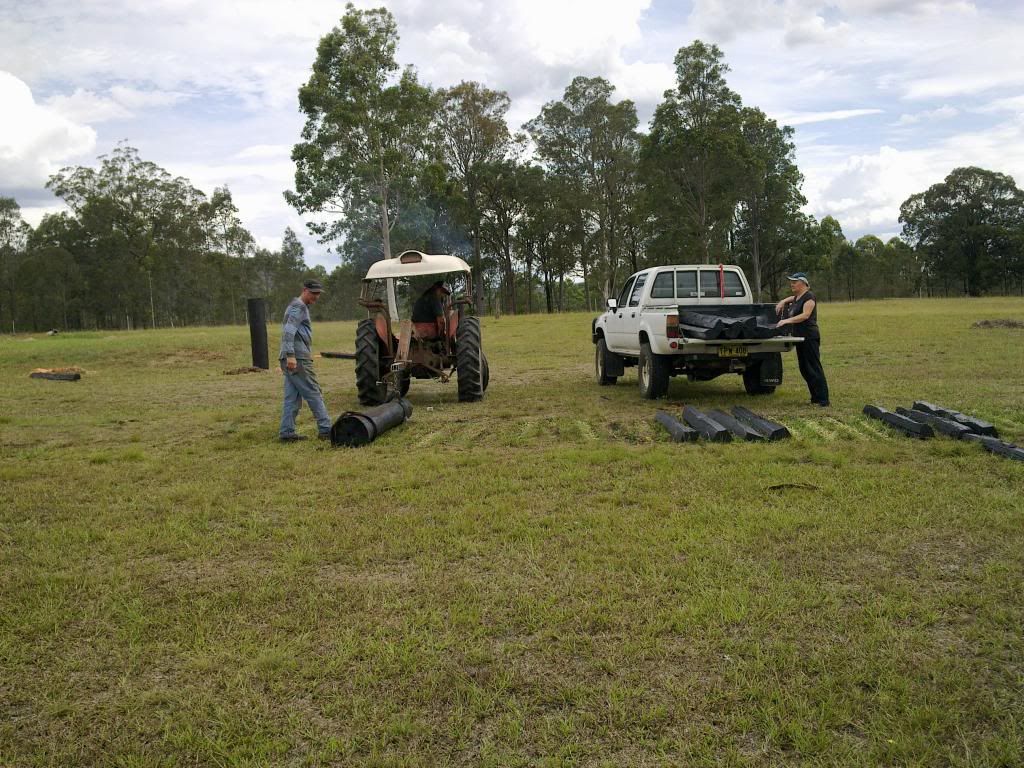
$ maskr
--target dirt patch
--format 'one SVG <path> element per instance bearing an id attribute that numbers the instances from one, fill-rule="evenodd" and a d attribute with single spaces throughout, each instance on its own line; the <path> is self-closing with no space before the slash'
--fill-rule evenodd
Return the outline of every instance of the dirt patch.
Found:
<path id="1" fill-rule="evenodd" d="M 168 366 L 173 367 L 183 365 L 223 360 L 226 356 L 222 353 L 210 350 L 198 349 L 192 348 L 179 350 L 167 356 L 153 361 L 150 365 L 157 366 Z"/>
<path id="2" fill-rule="evenodd" d="M 972 327 L 977 328 L 1003 328 L 1024 329 L 1024 321 L 1009 319 L 995 319 L 993 320 L 980 320 L 974 323 Z"/>

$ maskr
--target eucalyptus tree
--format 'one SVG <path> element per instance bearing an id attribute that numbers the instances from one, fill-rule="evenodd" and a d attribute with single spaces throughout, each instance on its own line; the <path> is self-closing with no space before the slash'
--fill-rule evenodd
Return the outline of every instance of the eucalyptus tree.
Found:
<path id="1" fill-rule="evenodd" d="M 490 89 L 479 83 L 464 81 L 457 85 L 437 92 L 438 109 L 435 118 L 435 126 L 439 139 L 440 154 L 464 201 L 463 216 L 472 243 L 472 263 L 477 283 L 476 295 L 479 311 L 482 300 L 483 269 L 480 244 L 483 213 L 481 207 L 482 188 L 487 170 L 504 160 L 512 150 L 512 139 L 506 120 L 510 100 L 507 93 Z"/>
<path id="2" fill-rule="evenodd" d="M 66 167 L 49 178 L 46 187 L 65 202 L 88 236 L 83 240 L 78 258 L 92 284 L 90 298 L 94 311 L 110 323 L 118 313 L 131 328 L 136 314 L 148 314 L 153 325 L 157 323 L 154 278 L 158 273 L 165 276 L 163 288 L 170 290 L 179 285 L 179 277 L 189 274 L 187 261 L 193 258 L 202 247 L 200 207 L 205 203 L 205 196 L 184 178 L 175 177 L 153 162 L 142 160 L 135 148 L 121 144 L 109 155 L 99 156 L 99 168 L 86 166 Z"/>
<path id="3" fill-rule="evenodd" d="M 309 81 L 299 89 L 299 104 L 306 121 L 291 156 L 296 166 L 294 192 L 285 192 L 286 199 L 301 213 L 325 214 L 327 218 L 309 226 L 325 243 L 343 238 L 352 214 L 371 205 L 376 211 L 382 257 L 392 258 L 391 231 L 401 214 L 403 195 L 411 189 L 421 162 L 426 158 L 434 101 L 428 88 L 421 85 L 412 67 L 400 71 L 395 56 L 398 40 L 397 25 L 391 13 L 383 8 L 361 11 L 349 2 L 340 24 L 320 40 Z M 393 286 L 389 286 L 389 298 L 394 312 Z"/>
<path id="4" fill-rule="evenodd" d="M 955 168 L 942 182 L 908 198 L 902 205 L 900 215 L 904 237 L 923 257 L 927 274 L 947 287 L 950 282 L 957 282 L 964 294 L 975 296 L 982 294 L 1000 280 L 1007 269 L 1012 271 L 1020 262 L 1021 234 L 1024 230 L 1024 194 L 1010 176 L 976 167 Z"/>
<path id="5" fill-rule="evenodd" d="M 17 279 L 20 265 L 24 258 L 28 239 L 32 232 L 31 228 L 22 218 L 20 207 L 15 199 L 10 197 L 0 197 L 0 321 L 5 329 L 9 327 L 13 332 L 17 324 L 17 298 L 18 290 Z"/>
<path id="6" fill-rule="evenodd" d="M 644 151 L 645 176 L 651 189 L 650 199 L 656 202 L 657 246 L 665 256 L 692 249 L 703 264 L 720 260 L 727 246 L 728 234 L 740 193 L 744 165 L 743 140 L 740 130 L 740 97 L 728 87 L 725 77 L 729 70 L 718 47 L 698 40 L 678 52 L 675 58 L 676 87 L 665 92 L 665 99 L 656 109 Z"/>
<path id="7" fill-rule="evenodd" d="M 794 245 L 792 238 L 806 200 L 800 192 L 802 177 L 795 163 L 795 147 L 792 140 L 793 128 L 786 126 L 781 127 L 757 108 L 743 108 L 740 113 L 740 129 L 743 140 L 742 149 L 746 167 L 740 190 L 740 202 L 737 214 L 740 239 L 744 241 L 749 253 L 756 299 L 760 302 L 764 283 L 777 284 L 778 273 L 792 267 L 784 263 L 785 255 Z"/>
<path id="8" fill-rule="evenodd" d="M 614 86 L 602 78 L 575 77 L 566 89 L 561 100 L 545 104 L 539 115 L 524 126 L 536 144 L 538 157 L 554 176 L 561 180 L 566 194 L 565 203 L 578 207 L 584 231 L 596 239 L 599 257 L 595 260 L 583 250 L 580 255 L 585 277 L 585 289 L 589 305 L 589 273 L 595 266 L 600 274 L 603 292 L 607 296 L 613 292 L 620 260 L 622 237 L 629 204 L 636 181 L 639 142 L 635 104 L 628 99 L 613 103 Z"/>

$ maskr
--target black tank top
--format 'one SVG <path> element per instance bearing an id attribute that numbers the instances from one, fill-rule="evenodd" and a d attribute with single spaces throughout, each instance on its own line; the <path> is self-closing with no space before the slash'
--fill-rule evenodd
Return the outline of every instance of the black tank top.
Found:
<path id="1" fill-rule="evenodd" d="M 809 301 L 815 301 L 815 305 L 810 316 L 806 321 L 790 326 L 792 330 L 792 335 L 799 337 L 810 339 L 820 339 L 820 334 L 817 322 L 817 300 L 813 293 L 808 289 L 798 298 L 791 303 L 789 308 L 788 317 L 796 317 L 803 313 L 805 304 Z"/>

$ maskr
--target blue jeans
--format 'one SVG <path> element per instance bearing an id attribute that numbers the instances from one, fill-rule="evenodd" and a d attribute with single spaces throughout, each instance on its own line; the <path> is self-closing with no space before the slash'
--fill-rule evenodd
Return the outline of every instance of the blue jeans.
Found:
<path id="1" fill-rule="evenodd" d="M 312 360 L 297 359 L 298 367 L 293 373 L 287 370 L 286 362 L 283 358 L 280 362 L 284 381 L 284 396 L 279 436 L 284 437 L 295 435 L 295 421 L 304 399 L 308 404 L 317 422 L 319 434 L 329 434 L 332 426 L 316 376 Z"/>

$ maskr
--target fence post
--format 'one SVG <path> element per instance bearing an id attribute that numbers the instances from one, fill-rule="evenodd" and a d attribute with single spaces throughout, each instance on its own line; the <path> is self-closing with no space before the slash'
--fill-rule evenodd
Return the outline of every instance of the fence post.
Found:
<path id="1" fill-rule="evenodd" d="M 247 310 L 250 332 L 253 367 L 269 370 L 269 360 L 268 339 L 266 323 L 266 304 L 264 298 L 247 298 Z"/>

